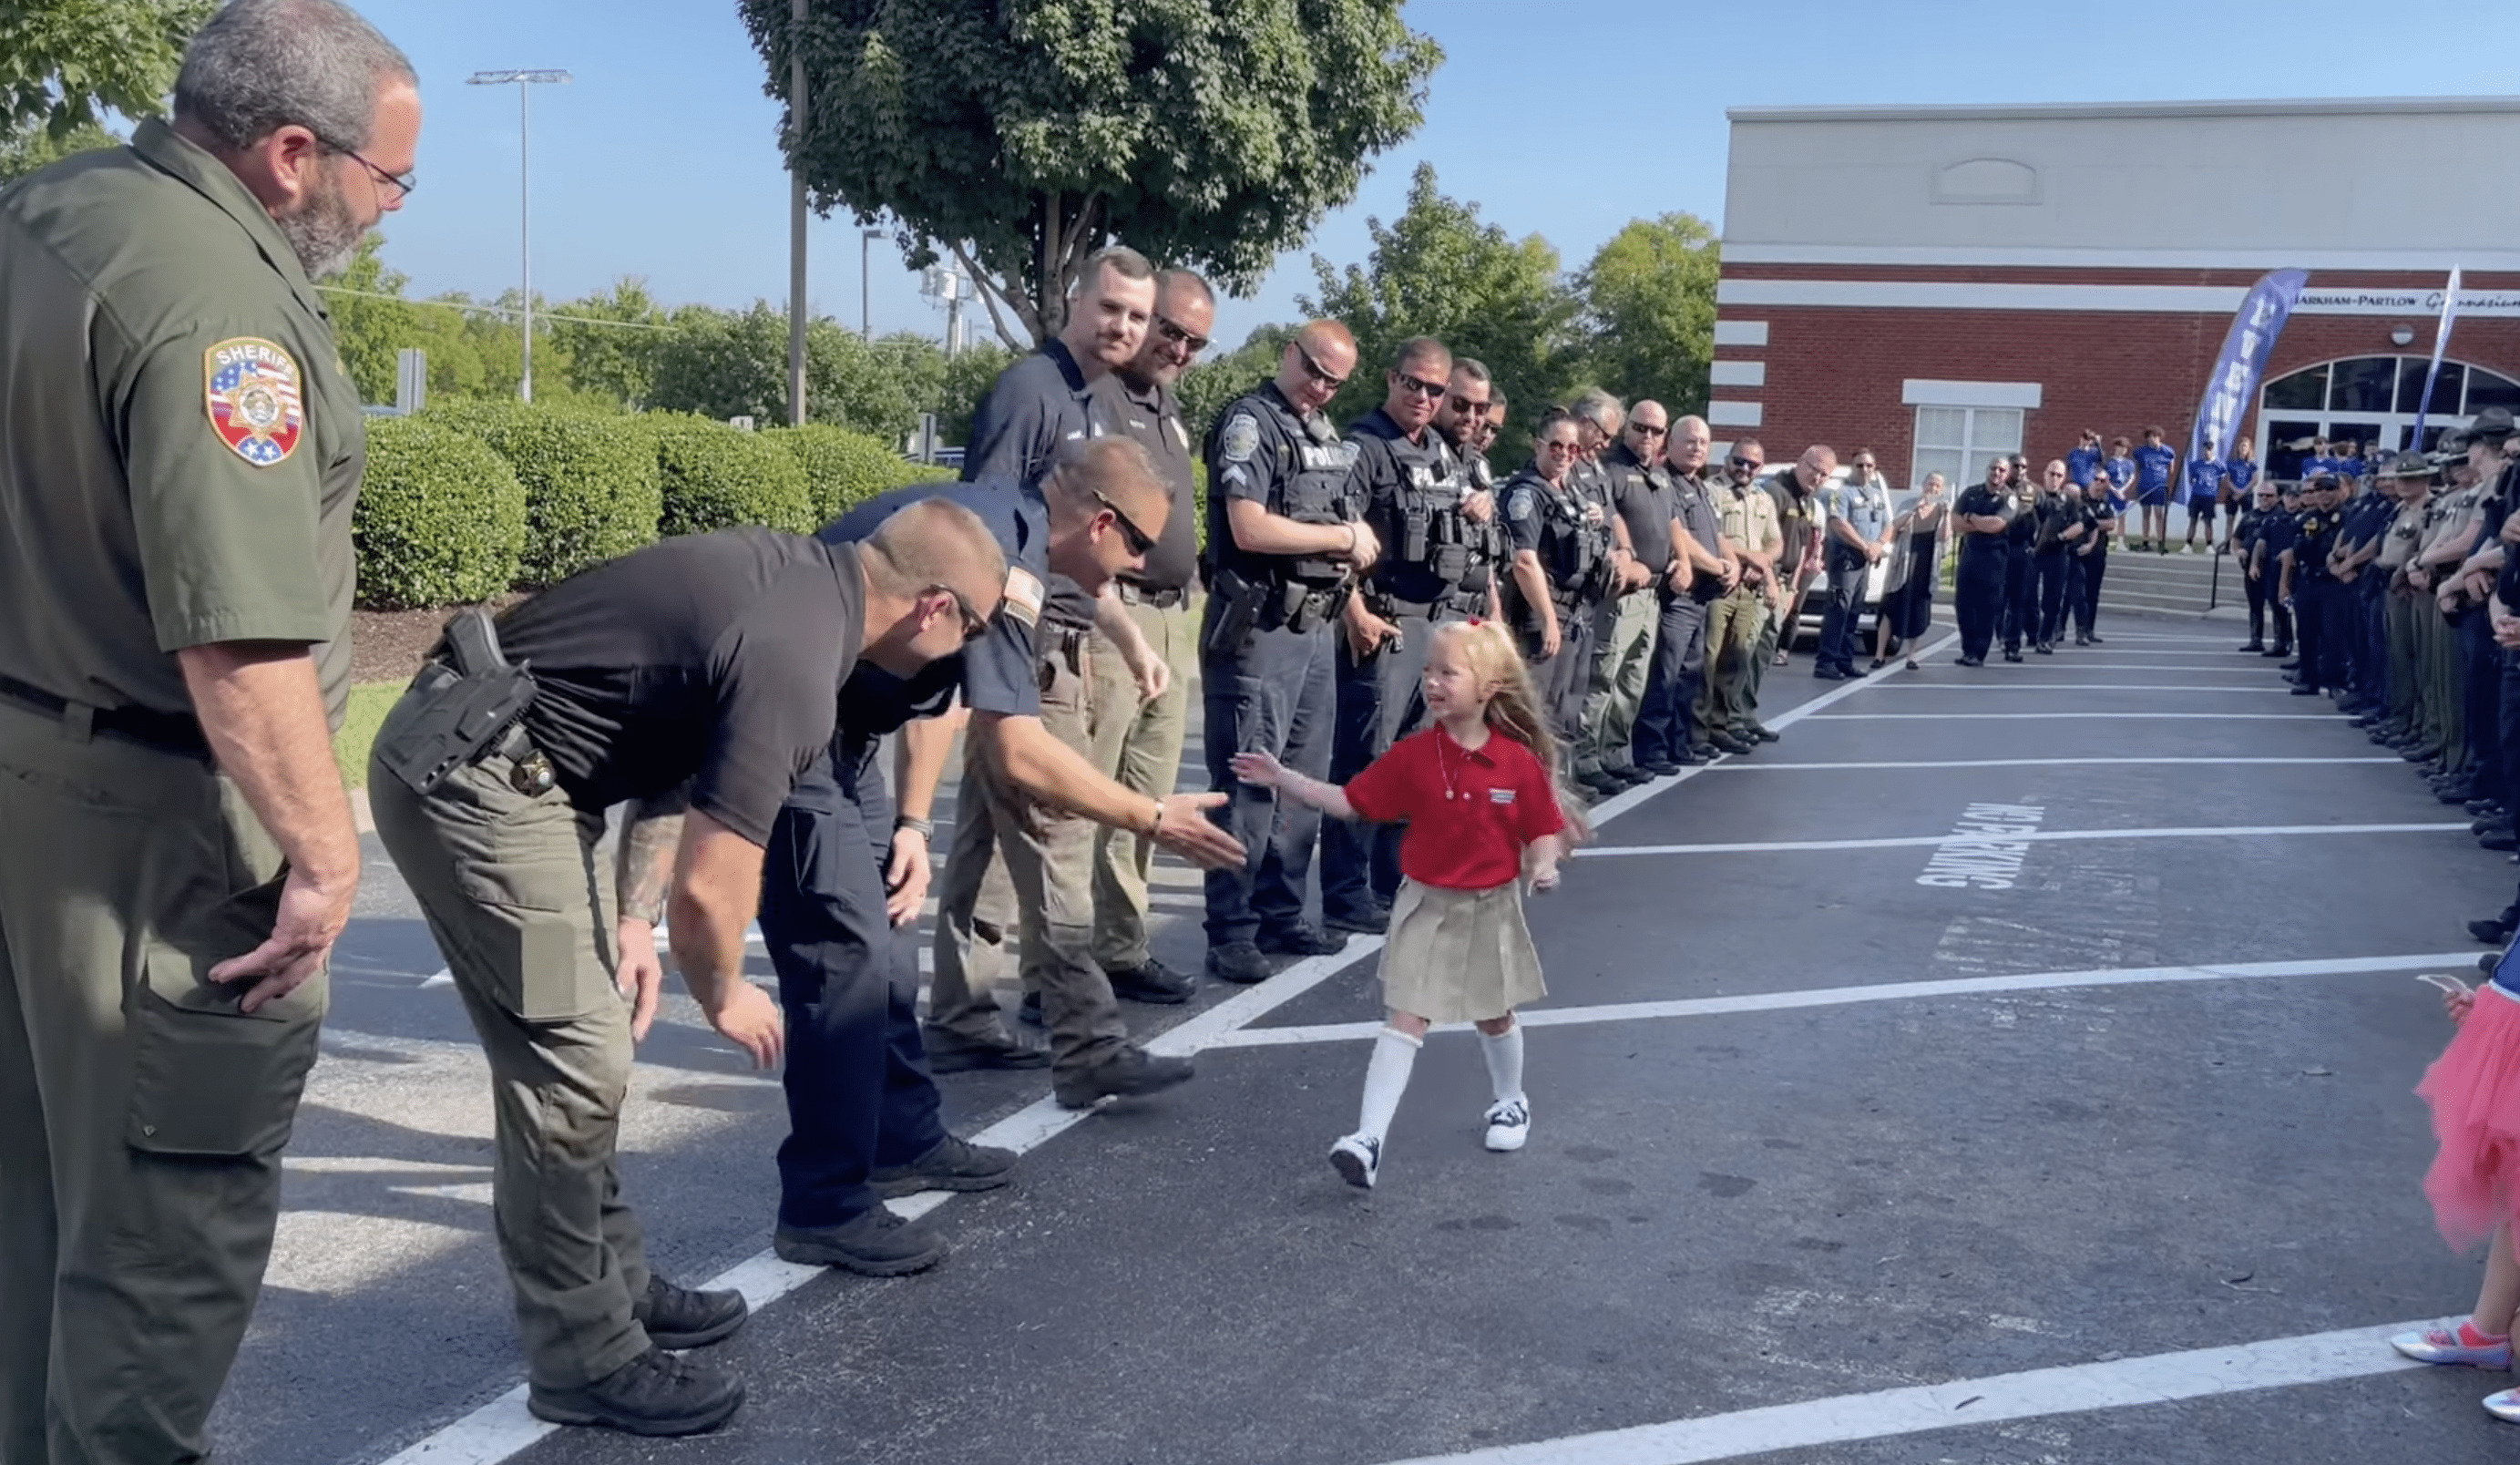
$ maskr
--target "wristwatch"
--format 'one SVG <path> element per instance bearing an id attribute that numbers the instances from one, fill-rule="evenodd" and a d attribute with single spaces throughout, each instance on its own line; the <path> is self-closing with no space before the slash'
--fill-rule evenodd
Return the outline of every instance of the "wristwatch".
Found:
<path id="1" fill-rule="evenodd" d="M 934 832 L 934 824 L 930 820 L 904 815 L 898 815 L 894 822 L 896 832 L 906 829 L 916 832 L 925 839 L 932 840 Z"/>

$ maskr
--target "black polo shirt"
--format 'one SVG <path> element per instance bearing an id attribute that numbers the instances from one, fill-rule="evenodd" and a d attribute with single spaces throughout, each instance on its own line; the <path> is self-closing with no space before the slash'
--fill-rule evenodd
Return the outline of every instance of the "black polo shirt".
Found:
<path id="1" fill-rule="evenodd" d="M 1086 390 L 1102 422 L 1144 447 L 1171 492 L 1171 509 L 1164 529 L 1147 559 L 1145 570 L 1124 576 L 1133 583 L 1156 591 L 1188 591 L 1196 584 L 1197 491 L 1192 451 L 1173 392 L 1157 383 L 1138 383 L 1125 373 L 1110 373 L 1093 382 Z"/>
<path id="2" fill-rule="evenodd" d="M 754 843 L 766 845 L 773 821 L 791 785 L 833 736 L 840 687 L 853 670 L 864 632 L 865 585 L 854 548 L 750 526 L 669 539 L 574 575 L 508 611 L 498 628 L 509 660 L 529 666 L 539 691 L 522 719 L 523 731 L 551 763 L 575 808 L 593 812 L 692 784 L 691 806 Z"/>
<path id="3" fill-rule="evenodd" d="M 1678 509 L 1669 478 L 1660 466 L 1643 464 L 1623 442 L 1604 455 L 1601 469 L 1610 488 L 1610 503 L 1626 526 L 1636 557 L 1658 578 L 1666 572 L 1672 559 L 1671 527 Z"/>

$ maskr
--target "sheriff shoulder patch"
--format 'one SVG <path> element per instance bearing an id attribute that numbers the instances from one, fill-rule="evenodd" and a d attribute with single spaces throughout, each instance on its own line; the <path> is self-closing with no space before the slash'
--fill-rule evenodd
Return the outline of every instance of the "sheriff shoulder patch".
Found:
<path id="1" fill-rule="evenodd" d="M 1255 418 L 1250 413 L 1238 413 L 1226 423 L 1220 435 L 1220 449 L 1227 463 L 1243 463 L 1249 461 L 1256 451 L 1259 440 L 1259 428 Z"/>
<path id="2" fill-rule="evenodd" d="M 1045 588 L 1041 579 L 1029 571 L 1017 566 L 1009 566 L 1005 584 L 1002 610 L 1029 628 L 1036 623 L 1045 601 Z"/>
<path id="3" fill-rule="evenodd" d="M 250 337 L 228 338 L 211 346 L 204 352 L 205 413 L 218 439 L 245 461 L 262 468 L 277 466 L 291 457 L 302 439 L 305 425 L 301 370 L 288 352 L 269 340 Z"/>

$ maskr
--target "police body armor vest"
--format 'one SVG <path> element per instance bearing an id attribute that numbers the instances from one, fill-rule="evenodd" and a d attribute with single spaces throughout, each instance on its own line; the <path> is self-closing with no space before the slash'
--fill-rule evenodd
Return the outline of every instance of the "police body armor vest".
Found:
<path id="1" fill-rule="evenodd" d="M 1340 438 L 1322 416 L 1296 419 L 1274 391 L 1262 389 L 1229 404 L 1219 422 L 1230 422 L 1237 413 L 1248 413 L 1272 441 L 1274 462 L 1293 471 L 1277 483 L 1270 508 L 1275 512 L 1304 524 L 1332 524 L 1358 519 L 1361 508 L 1353 500 L 1352 471 L 1357 453 L 1355 445 Z M 1252 582 L 1294 582 L 1325 588 L 1345 579 L 1347 562 L 1339 557 L 1256 555 L 1235 549 L 1229 541 L 1223 548 L 1225 562 Z"/>
<path id="2" fill-rule="evenodd" d="M 1612 540 L 1604 510 L 1604 523 L 1593 526 L 1585 521 L 1585 509 L 1594 502 L 1571 475 L 1563 489 L 1552 488 L 1539 472 L 1527 468 L 1508 485 L 1508 491 L 1527 484 L 1532 489 L 1545 528 L 1545 549 L 1540 557 L 1550 577 L 1552 598 L 1562 605 L 1598 599 L 1607 586 L 1609 550 Z"/>
<path id="3" fill-rule="evenodd" d="M 1399 492 L 1401 543 L 1392 548 L 1398 562 L 1440 580 L 1447 590 L 1485 594 L 1493 567 L 1505 557 L 1502 531 L 1493 516 L 1488 523 L 1474 523 L 1462 511 L 1464 499 L 1477 489 L 1471 474 L 1439 436 L 1432 439 L 1436 461 L 1405 463 L 1405 480 Z"/>

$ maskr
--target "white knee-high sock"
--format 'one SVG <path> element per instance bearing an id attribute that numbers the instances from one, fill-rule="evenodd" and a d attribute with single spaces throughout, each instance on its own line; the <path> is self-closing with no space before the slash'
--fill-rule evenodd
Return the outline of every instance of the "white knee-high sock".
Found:
<path id="1" fill-rule="evenodd" d="M 1500 1036 L 1481 1035 L 1483 1053 L 1491 1076 L 1495 1098 L 1500 1101 L 1525 1099 L 1522 1084 L 1524 1047 L 1523 1033 L 1518 1024 Z"/>
<path id="2" fill-rule="evenodd" d="M 1378 1035 L 1368 1068 L 1361 1109 L 1359 1132 L 1377 1140 L 1383 1139 L 1408 1084 L 1422 1039 L 1386 1026 Z"/>

